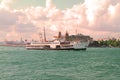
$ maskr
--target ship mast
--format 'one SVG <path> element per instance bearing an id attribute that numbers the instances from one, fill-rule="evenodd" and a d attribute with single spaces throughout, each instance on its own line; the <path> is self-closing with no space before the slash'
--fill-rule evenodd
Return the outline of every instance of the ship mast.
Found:
<path id="1" fill-rule="evenodd" d="M 46 37 L 45 26 L 44 27 L 44 42 L 46 42 Z"/>
<path id="2" fill-rule="evenodd" d="M 42 35 L 43 34 L 39 32 L 38 35 L 39 35 L 39 39 L 42 43 L 43 40 Z"/>

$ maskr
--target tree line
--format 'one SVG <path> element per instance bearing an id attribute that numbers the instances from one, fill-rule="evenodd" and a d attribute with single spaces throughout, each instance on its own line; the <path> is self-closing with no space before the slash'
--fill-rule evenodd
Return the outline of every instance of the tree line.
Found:
<path id="1" fill-rule="evenodd" d="M 113 38 L 112 39 L 104 40 L 94 41 L 88 45 L 90 46 L 88 47 L 120 47 L 120 40 L 118 39 Z"/>

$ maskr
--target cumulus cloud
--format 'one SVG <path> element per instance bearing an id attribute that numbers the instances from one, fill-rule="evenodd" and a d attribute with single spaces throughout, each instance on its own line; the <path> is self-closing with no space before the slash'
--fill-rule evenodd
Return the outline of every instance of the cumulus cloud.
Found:
<path id="1" fill-rule="evenodd" d="M 67 30 L 71 34 L 75 34 L 76 30 L 77 30 L 78 33 L 89 35 L 95 38 L 102 37 L 107 37 L 111 35 L 111 34 L 115 34 L 111 36 L 114 36 L 120 34 L 120 22 L 119 24 L 120 18 L 120 14 L 119 16 L 120 10 L 120 1 L 118 0 L 115 1 L 111 0 L 85 0 L 84 3 L 75 5 L 71 8 L 70 8 L 63 10 L 57 9 L 55 5 L 53 4 L 51 0 L 47 0 L 46 2 L 46 6 L 45 8 L 43 7 L 37 6 L 39 7 L 29 7 L 25 9 L 17 10 L 9 8 L 8 4 L 9 4 L 13 1 L 11 0 L 3 0 L 0 5 L 0 29 L 4 30 L 4 33 L 8 35 L 7 36 L 11 34 L 12 35 L 19 33 L 22 33 L 22 36 L 31 38 L 35 38 L 38 39 L 38 33 L 43 31 L 43 27 L 45 26 L 47 31 L 47 35 L 50 37 L 55 35 L 58 31 L 62 31 L 64 34 Z M 16 31 L 15 31 L 11 28 L 14 26 L 16 27 Z M 6 30 L 6 28 L 8 29 L 10 30 Z M 11 29 L 11 32 L 7 32 L 10 31 Z"/>
<path id="2" fill-rule="evenodd" d="M 116 32 L 119 33 L 120 29 L 120 22 L 119 24 L 120 19 L 120 15 L 118 14 L 120 11 L 120 1 L 115 1 L 119 3 L 117 3 L 113 5 L 113 1 L 111 0 L 103 0 L 97 1 L 99 0 L 93 0 L 90 2 L 89 0 L 85 0 L 85 4 L 87 8 L 86 10 L 88 22 L 89 22 L 89 26 L 88 24 L 89 29 L 92 29 L 94 31 L 101 32 L 101 34 L 99 34 L 100 36 L 103 32 L 105 37 L 106 36 L 110 36 L 111 34 L 115 34 Z M 105 34 L 106 33 L 112 33 L 110 34 Z M 96 35 L 95 33 L 94 37 Z"/>
<path id="3" fill-rule="evenodd" d="M 15 24 L 18 18 L 16 17 L 18 17 L 15 13 L 2 9 L 0 11 L 0 25 L 11 25 Z"/>
<path id="4" fill-rule="evenodd" d="M 46 0 L 46 8 L 51 9 L 51 8 L 55 8 L 55 6 L 52 2 L 52 0 Z"/>
<path id="5" fill-rule="evenodd" d="M 6 38 L 10 40 L 16 40 L 16 38 L 20 38 L 20 34 L 17 32 L 16 27 L 17 26 L 12 26 L 11 31 L 10 32 L 6 34 Z"/>
<path id="6" fill-rule="evenodd" d="M 9 4 L 10 4 L 14 1 L 12 0 L 2 0 L 0 4 L 0 8 L 9 9 Z"/>

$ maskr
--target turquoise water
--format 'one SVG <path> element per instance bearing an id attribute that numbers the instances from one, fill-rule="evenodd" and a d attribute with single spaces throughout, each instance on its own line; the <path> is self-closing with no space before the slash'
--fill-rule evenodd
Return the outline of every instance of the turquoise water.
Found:
<path id="1" fill-rule="evenodd" d="M 74 50 L 68 51 L 63 51 L 37 50 L 39 51 L 33 50 L 26 50 L 25 48 L 21 47 L 0 47 L 0 80 L 120 80 L 120 48 L 88 48 L 87 51 L 72 51 Z"/>

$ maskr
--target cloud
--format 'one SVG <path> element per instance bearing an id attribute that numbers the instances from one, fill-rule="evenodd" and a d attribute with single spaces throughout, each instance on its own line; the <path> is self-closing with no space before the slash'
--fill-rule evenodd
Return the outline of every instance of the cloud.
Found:
<path id="1" fill-rule="evenodd" d="M 0 8 L 9 9 L 9 4 L 10 4 L 14 1 L 12 0 L 2 0 L 0 4 Z"/>
<path id="2" fill-rule="evenodd" d="M 0 11 L 0 25 L 11 25 L 15 24 L 18 18 L 18 16 L 16 15 L 17 14 L 12 12 L 2 9 Z"/>
<path id="3" fill-rule="evenodd" d="M 117 5 L 115 4 L 120 3 L 120 0 L 110 0 L 112 5 Z"/>
<path id="4" fill-rule="evenodd" d="M 112 34 L 116 35 L 118 38 L 118 36 L 120 29 L 120 22 L 119 24 L 120 18 L 120 14 L 119 16 L 120 10 L 120 1 L 118 0 L 115 1 L 111 0 L 95 0 L 89 1 L 91 0 L 85 0 L 84 3 L 75 5 L 71 8 L 68 8 L 64 10 L 57 9 L 55 5 L 53 4 L 51 0 L 47 0 L 45 8 L 40 6 L 36 7 L 32 6 L 25 9 L 17 10 L 9 8 L 9 6 L 8 6 L 12 0 L 9 1 L 3 0 L 1 4 L 0 5 L 0 29 L 5 31 L 1 33 L 3 33 L 7 35 L 7 36 L 11 34 L 11 36 L 18 33 L 22 33 L 22 37 L 23 36 L 26 38 L 34 38 L 39 39 L 38 33 L 43 31 L 43 28 L 45 25 L 48 37 L 54 36 L 58 31 L 62 31 L 60 32 L 64 33 L 68 30 L 70 34 L 75 34 L 76 32 L 84 34 L 89 35 L 95 38 L 102 37 L 107 37 L 111 35 Z M 16 27 L 16 31 L 13 31 L 13 26 L 15 26 Z M 17 35 L 16 38 L 17 40 Z"/>
<path id="5" fill-rule="evenodd" d="M 112 5 L 109 0 L 105 0 L 107 1 L 103 3 L 101 3 L 100 7 L 98 6 L 99 7 L 95 6 L 98 8 L 94 8 L 96 9 L 92 11 L 92 15 L 93 17 L 92 22 L 89 20 L 88 19 L 90 26 L 92 26 L 91 30 L 92 29 L 94 29 L 98 31 L 104 31 L 117 32 L 115 31 L 119 32 L 120 30 L 119 25 L 120 27 L 119 20 L 120 22 L 120 17 L 118 13 L 120 12 L 120 7 L 119 3 L 115 5 Z M 89 12 L 87 16 L 89 17 Z"/>
<path id="6" fill-rule="evenodd" d="M 52 0 L 46 0 L 46 8 L 51 9 L 51 8 L 55 8 L 55 6 L 52 2 Z"/>
<path id="7" fill-rule="evenodd" d="M 11 31 L 10 32 L 6 34 L 6 39 L 12 40 L 16 40 L 18 37 L 20 40 L 20 34 L 17 32 L 16 27 L 17 26 L 12 26 Z"/>
<path id="8" fill-rule="evenodd" d="M 26 24 L 16 24 L 17 28 L 17 31 L 21 33 L 25 33 L 24 32 L 28 33 L 32 33 L 36 32 L 37 29 L 35 27 L 32 23 L 28 23 Z"/>

